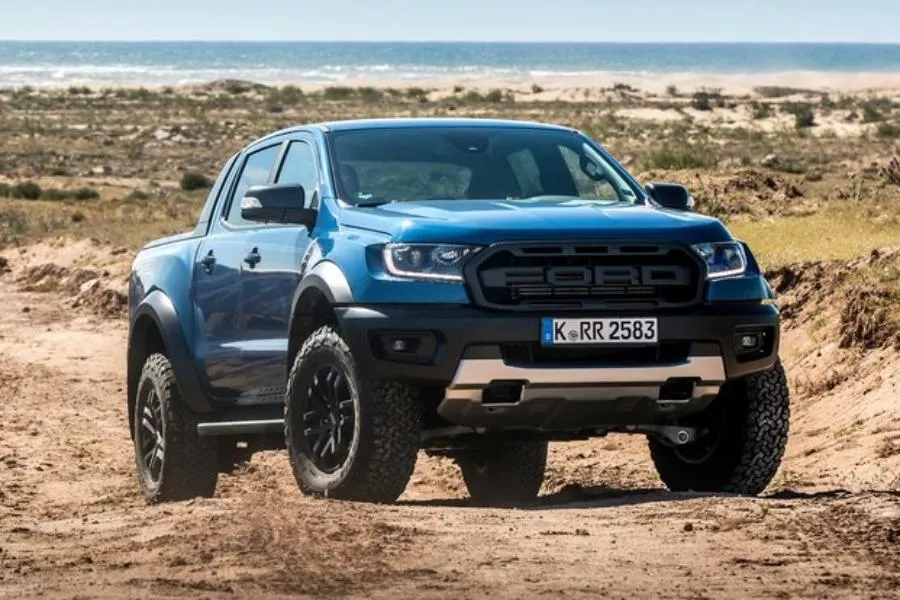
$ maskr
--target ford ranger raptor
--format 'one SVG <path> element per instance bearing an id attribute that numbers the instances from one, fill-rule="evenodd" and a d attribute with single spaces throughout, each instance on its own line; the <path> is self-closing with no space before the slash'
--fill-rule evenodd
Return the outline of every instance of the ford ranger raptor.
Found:
<path id="1" fill-rule="evenodd" d="M 279 131 L 252 143 L 226 162 L 192 231 L 150 243 L 137 254 L 130 277 L 127 406 L 140 487 L 148 503 L 213 495 L 218 477 L 258 450 L 286 448 L 295 479 L 303 493 L 358 501 L 393 502 L 404 492 L 420 451 L 457 461 L 473 503 L 516 506 L 536 499 L 544 477 L 549 443 L 625 433 L 645 436 L 659 476 L 669 489 L 757 495 L 769 484 L 780 464 L 790 425 L 788 388 L 779 357 L 779 311 L 751 250 L 716 219 L 694 213 L 692 195 L 672 182 L 641 185 L 602 146 L 573 128 L 532 123 L 466 119 L 383 119 L 312 124 Z"/>

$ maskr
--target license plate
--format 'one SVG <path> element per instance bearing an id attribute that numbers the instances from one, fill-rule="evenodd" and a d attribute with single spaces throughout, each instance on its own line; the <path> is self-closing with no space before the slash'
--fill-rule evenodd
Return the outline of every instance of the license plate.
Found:
<path id="1" fill-rule="evenodd" d="M 658 339 L 658 323 L 656 318 L 623 318 L 577 319 L 541 318 L 541 341 L 543 346 L 585 344 L 608 344 L 655 343 Z"/>

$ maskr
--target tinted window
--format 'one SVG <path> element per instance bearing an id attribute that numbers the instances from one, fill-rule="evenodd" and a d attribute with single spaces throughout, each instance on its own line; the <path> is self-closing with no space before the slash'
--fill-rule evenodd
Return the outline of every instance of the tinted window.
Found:
<path id="1" fill-rule="evenodd" d="M 436 199 L 497 199 L 510 200 L 549 196 L 608 202 L 635 202 L 637 194 L 614 164 L 588 144 L 584 137 L 567 131 L 502 127 L 415 127 L 391 129 L 342 131 L 333 133 L 333 147 L 341 196 L 350 203 L 371 203 Z"/>
<path id="2" fill-rule="evenodd" d="M 267 183 L 269 174 L 278 156 L 281 146 L 275 145 L 255 152 L 249 155 L 245 163 L 230 203 L 227 221 L 233 224 L 243 224 L 248 223 L 241 218 L 240 211 L 241 200 L 248 189 L 254 185 L 259 185 Z"/>
<path id="3" fill-rule="evenodd" d="M 603 172 L 602 165 L 589 161 L 583 162 L 588 156 L 584 154 L 580 155 L 574 150 L 568 147 L 560 146 L 560 151 L 570 172 L 574 183 L 578 190 L 579 197 L 594 197 L 608 201 L 616 201 L 618 196 L 617 190 L 613 183 L 607 178 L 607 174 Z"/>
<path id="4" fill-rule="evenodd" d="M 278 183 L 290 183 L 303 185 L 307 204 L 311 201 L 316 191 L 317 185 L 317 174 L 315 158 L 312 147 L 308 144 L 303 142 L 292 142 L 289 148 L 276 181 Z"/>

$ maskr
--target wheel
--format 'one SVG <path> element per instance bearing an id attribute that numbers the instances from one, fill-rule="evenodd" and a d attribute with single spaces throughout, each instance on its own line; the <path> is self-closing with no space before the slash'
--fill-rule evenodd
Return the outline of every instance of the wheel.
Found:
<path id="1" fill-rule="evenodd" d="M 787 443 L 790 413 L 788 384 L 781 362 L 777 362 L 771 369 L 725 385 L 712 405 L 694 418 L 679 424 L 697 427 L 707 432 L 695 441 L 683 446 L 673 447 L 653 438 L 649 442 L 652 459 L 663 482 L 673 491 L 704 491 L 756 495 L 765 489 L 777 472 Z"/>
<path id="2" fill-rule="evenodd" d="M 456 458 L 471 498 L 476 504 L 490 506 L 511 506 L 527 504 L 535 500 L 543 482 L 546 466 L 548 443 L 542 440 L 487 440 L 478 444 Z"/>
<path id="3" fill-rule="evenodd" d="M 415 467 L 421 432 L 421 410 L 416 389 L 396 382 L 374 381 L 361 378 L 349 348 L 337 332 L 328 326 L 316 330 L 303 344 L 297 355 L 290 374 L 285 399 L 285 438 L 293 473 L 302 492 L 313 495 L 370 502 L 393 502 L 403 493 Z"/>
<path id="4" fill-rule="evenodd" d="M 182 402 L 169 359 L 161 354 L 153 354 L 146 359 L 138 382 L 134 418 L 134 447 L 140 489 L 149 504 L 212 496 L 215 490 L 218 473 L 218 445 L 214 439 L 200 437 L 197 431 L 197 419 Z"/>

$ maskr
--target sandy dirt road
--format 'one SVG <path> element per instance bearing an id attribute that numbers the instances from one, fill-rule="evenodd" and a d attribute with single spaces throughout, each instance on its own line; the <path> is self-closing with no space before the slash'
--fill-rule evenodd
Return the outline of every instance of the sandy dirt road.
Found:
<path id="1" fill-rule="evenodd" d="M 830 445 L 818 452 L 830 435 L 819 414 L 821 402 L 795 407 L 794 438 L 782 473 L 765 498 L 750 498 L 665 493 L 651 468 L 643 439 L 618 437 L 554 446 L 544 497 L 538 506 L 525 510 L 480 509 L 467 505 L 460 477 L 451 463 L 422 456 L 407 494 L 397 506 L 376 506 L 307 499 L 296 490 L 284 453 L 261 454 L 235 476 L 221 476 L 216 498 L 147 508 L 137 492 L 124 403 L 125 322 L 72 309 L 69 300 L 55 294 L 24 292 L 7 276 L 0 280 L 0 539 L 0 598 L 340 597 L 411 598 L 549 597 L 556 598 L 900 598 L 900 488 L 889 473 L 897 459 L 874 471 L 868 444 Z M 897 377 L 885 371 L 872 394 L 885 396 L 878 434 L 889 441 L 900 429 Z M 835 417 L 851 423 L 860 420 L 852 411 Z M 883 356 L 872 370 L 886 370 Z"/>

